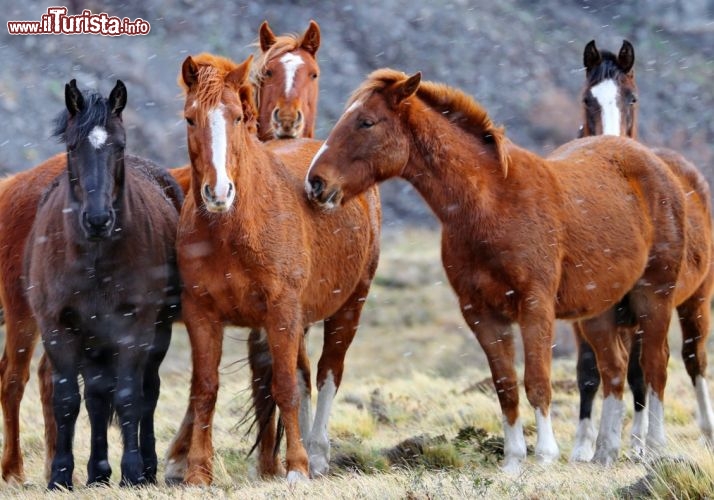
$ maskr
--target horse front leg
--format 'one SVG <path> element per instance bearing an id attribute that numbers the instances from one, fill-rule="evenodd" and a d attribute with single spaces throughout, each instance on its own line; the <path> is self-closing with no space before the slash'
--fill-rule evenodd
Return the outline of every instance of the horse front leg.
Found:
<path id="1" fill-rule="evenodd" d="M 213 461 L 212 424 L 219 387 L 219 366 L 222 354 L 223 324 L 217 314 L 198 303 L 191 297 L 184 294 L 182 301 L 183 317 L 188 331 L 192 354 L 192 371 L 189 408 L 184 423 L 190 421 L 190 443 L 185 458 L 176 454 L 178 444 L 181 451 L 180 443 L 175 441 L 169 456 L 175 459 L 186 461 L 186 471 L 183 479 L 185 483 L 193 485 L 210 485 L 213 479 Z"/>
<path id="2" fill-rule="evenodd" d="M 51 468 L 51 464 L 55 454 L 55 450 L 57 429 L 55 423 L 53 407 L 53 396 L 52 365 L 46 352 L 41 356 L 38 368 L 38 375 L 40 394 L 43 413 L 44 424 L 45 450 L 45 462 L 44 471 L 45 479 L 49 480 Z"/>
<path id="3" fill-rule="evenodd" d="M 501 469 L 510 474 L 518 474 L 522 463 L 526 456 L 526 445 L 518 409 L 519 399 L 517 374 L 515 368 L 514 338 L 511 322 L 499 314 L 477 309 L 471 302 L 462 299 L 461 308 L 464 318 L 476 337 L 487 357 L 493 380 L 503 416 L 504 436 L 504 460 Z"/>
<path id="4" fill-rule="evenodd" d="M 620 449 L 622 428 L 625 409 L 623 395 L 628 363 L 628 351 L 629 343 L 621 336 L 615 323 L 614 308 L 596 317 L 580 322 L 583 334 L 595 351 L 598 367 L 603 383 L 603 400 L 600 424 L 593 461 L 604 464 L 610 464 L 616 460 Z"/>
<path id="5" fill-rule="evenodd" d="M 524 383 L 528 400 L 534 409 L 537 431 L 537 438 L 535 450 L 536 459 L 541 463 L 548 464 L 556 460 L 559 456 L 559 449 L 554 436 L 550 412 L 551 396 L 551 374 L 552 352 L 555 316 L 551 305 L 545 298 L 554 296 L 545 294 L 538 299 L 531 300 L 523 306 L 520 321 L 525 359 L 524 366 Z"/>
<path id="6" fill-rule="evenodd" d="M 79 366 L 81 355 L 80 335 L 73 331 L 69 333 L 61 326 L 52 326 L 43 329 L 43 339 L 43 344 L 53 366 L 53 401 L 57 440 L 48 483 L 48 489 L 56 489 L 61 488 L 72 489 L 73 481 L 74 461 L 72 447 L 76 421 L 80 409 L 81 399 L 78 382 Z"/>
<path id="7" fill-rule="evenodd" d="M 87 484 L 109 484 L 112 471 L 108 459 L 107 429 L 112 415 L 112 394 L 114 390 L 116 373 L 113 366 L 113 361 L 108 355 L 86 364 L 82 372 L 85 388 L 85 404 L 89 417 L 91 429 L 91 451 L 87 466 Z"/>
<path id="8" fill-rule="evenodd" d="M 3 413 L 3 435 L 2 478 L 9 483 L 22 484 L 25 480 L 23 458 L 20 443 L 20 404 L 23 397 L 26 384 L 29 379 L 31 359 L 38 336 L 37 327 L 28 306 L 24 304 L 5 307 L 5 343 L 0 366 L 0 401 Z"/>
<path id="9" fill-rule="evenodd" d="M 272 395 L 279 409 L 285 428 L 287 442 L 286 459 L 287 479 L 290 484 L 308 478 L 308 457 L 300 436 L 299 417 L 300 394 L 299 396 L 296 369 L 300 342 L 304 333 L 298 300 L 294 297 L 282 296 L 271 302 L 266 319 L 266 332 L 273 362 Z"/>

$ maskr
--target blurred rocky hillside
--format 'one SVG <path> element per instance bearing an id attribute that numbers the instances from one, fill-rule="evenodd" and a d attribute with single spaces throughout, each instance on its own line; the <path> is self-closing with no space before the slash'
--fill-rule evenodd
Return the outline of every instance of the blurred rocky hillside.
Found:
<path id="1" fill-rule="evenodd" d="M 267 19 L 276 33 L 303 31 L 311 18 L 316 20 L 322 28 L 322 46 L 318 54 L 322 72 L 317 137 L 324 138 L 342 110 L 346 98 L 371 70 L 387 65 L 407 72 L 422 71 L 425 79 L 441 81 L 462 88 L 474 95 L 507 130 L 512 141 L 543 154 L 574 137 L 581 120 L 579 95 L 583 80 L 582 49 L 593 38 L 599 47 L 617 51 L 624 37 L 634 43 L 640 95 L 640 135 L 646 144 L 676 148 L 700 166 L 714 181 L 714 0 L 650 0 L 643 2 L 615 2 L 572 0 L 503 0 L 496 2 L 477 0 L 369 0 L 332 2 L 313 0 L 276 1 L 152 0 L 42 2 L 29 0 L 3 3 L 2 14 L 9 20 L 38 20 L 50 5 L 66 5 L 73 14 L 83 10 L 149 21 L 152 31 L 146 36 L 112 38 L 96 36 L 12 36 L 0 33 L 0 167 L 9 170 L 27 169 L 63 148 L 50 138 L 51 120 L 63 107 L 63 89 L 66 81 L 77 77 L 80 88 L 95 87 L 107 94 L 118 77 L 128 85 L 129 105 L 125 113 L 129 150 L 170 166 L 186 164 L 185 127 L 181 117 L 182 102 L 175 79 L 185 56 L 207 50 L 241 60 L 251 53 L 260 23 Z M 384 187 L 386 227 L 404 223 L 435 224 L 428 210 L 404 181 L 393 181 Z"/>

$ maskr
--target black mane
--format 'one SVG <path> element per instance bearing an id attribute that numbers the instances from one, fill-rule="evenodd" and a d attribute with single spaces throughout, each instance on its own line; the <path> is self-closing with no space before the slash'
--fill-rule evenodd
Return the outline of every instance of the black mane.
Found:
<path id="1" fill-rule="evenodd" d="M 72 145 L 77 144 L 86 139 L 93 128 L 98 125 L 106 127 L 110 113 L 108 100 L 96 92 L 81 92 L 84 99 L 84 104 L 82 108 L 72 121 L 72 126 L 69 125 L 69 112 L 66 108 L 53 120 L 54 126 L 52 137 L 57 137 L 60 142 Z"/>
<path id="2" fill-rule="evenodd" d="M 616 55 L 609 51 L 604 50 L 600 52 L 601 56 L 601 62 L 586 72 L 587 84 L 588 86 L 592 86 L 606 79 L 616 79 L 618 76 L 623 74 L 623 70 L 619 67 Z"/>

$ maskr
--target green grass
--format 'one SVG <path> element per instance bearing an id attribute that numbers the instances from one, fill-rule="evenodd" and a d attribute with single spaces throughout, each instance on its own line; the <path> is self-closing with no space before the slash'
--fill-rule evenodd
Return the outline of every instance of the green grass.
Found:
<path id="1" fill-rule="evenodd" d="M 416 231 L 385 235 L 378 277 L 366 305 L 361 328 L 349 352 L 342 385 L 333 408 L 329 434 L 333 440 L 331 475 L 291 487 L 282 480 L 266 481 L 256 478 L 254 457 L 246 457 L 254 439 L 237 425 L 248 402 L 249 372 L 241 361 L 246 355 L 246 330 L 227 329 L 221 373 L 221 385 L 214 424 L 215 485 L 204 489 L 157 486 L 134 491 L 117 487 L 120 457 L 120 437 L 116 427 L 110 432 L 110 461 L 114 471 L 112 488 L 85 488 L 89 428 L 85 410 L 81 410 L 75 442 L 76 492 L 51 494 L 50 498 L 152 499 L 217 498 L 349 498 L 353 499 L 512 498 L 611 498 L 652 494 L 656 498 L 713 498 L 714 457 L 702 447 L 695 419 L 695 397 L 678 352 L 681 336 L 674 330 L 670 336 L 672 351 L 665 405 L 667 431 L 671 446 L 663 460 L 639 464 L 622 458 L 614 467 L 567 463 L 577 422 L 577 397 L 574 355 L 553 360 L 553 420 L 562 458 L 547 468 L 536 464 L 531 452 L 535 442 L 533 411 L 526 402 L 521 382 L 521 410 L 530 451 L 522 472 L 518 477 L 505 476 L 498 469 L 503 444 L 500 412 L 485 358 L 471 332 L 464 327 L 455 298 L 443 274 L 439 256 L 439 237 L 433 233 Z M 156 415 L 157 451 L 163 457 L 186 408 L 190 375 L 189 348 L 185 329 L 177 324 L 171 348 L 162 368 L 162 391 Z M 34 370 L 21 410 L 23 447 L 29 484 L 21 488 L 0 483 L 0 496 L 34 500 L 44 497 L 42 420 Z M 315 326 L 307 348 L 315 366 L 321 350 L 321 330 Z M 631 414 L 629 393 L 623 443 L 627 444 Z"/>

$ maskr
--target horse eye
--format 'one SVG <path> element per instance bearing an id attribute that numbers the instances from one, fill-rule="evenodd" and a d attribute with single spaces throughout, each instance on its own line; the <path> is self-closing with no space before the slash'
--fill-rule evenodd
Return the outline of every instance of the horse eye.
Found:
<path id="1" fill-rule="evenodd" d="M 638 99 L 636 95 L 634 94 L 632 94 L 630 100 L 630 104 L 633 105 L 636 103 L 637 103 Z"/>
<path id="2" fill-rule="evenodd" d="M 242 121 L 242 116 L 237 116 L 234 120 L 234 124 L 237 125 Z"/>
<path id="3" fill-rule="evenodd" d="M 186 121 L 189 126 L 194 126 L 195 124 L 194 120 L 188 117 L 186 117 Z"/>
<path id="4" fill-rule="evenodd" d="M 266 78 L 267 76 L 268 78 L 273 76 L 273 74 L 272 70 L 266 70 L 265 74 Z"/>
<path id="5" fill-rule="evenodd" d="M 318 74 L 317 73 L 313 73 L 312 75 L 311 73 L 311 77 L 313 80 L 318 78 Z"/>
<path id="6" fill-rule="evenodd" d="M 359 128 L 371 128 L 375 124 L 372 120 L 366 119 L 362 119 L 359 124 Z"/>

